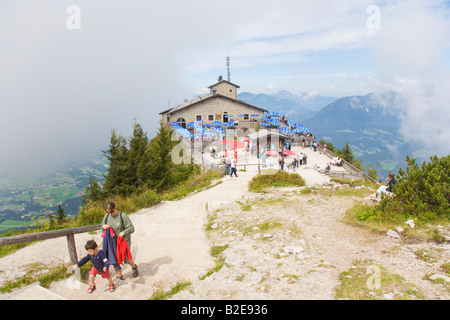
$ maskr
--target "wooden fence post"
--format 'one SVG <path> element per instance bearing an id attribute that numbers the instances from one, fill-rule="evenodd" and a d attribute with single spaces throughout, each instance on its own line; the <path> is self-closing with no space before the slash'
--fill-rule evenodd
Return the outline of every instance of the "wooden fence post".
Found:
<path id="1" fill-rule="evenodd" d="M 74 234 L 72 233 L 71 233 L 66 236 L 67 240 L 68 249 L 69 255 L 70 260 L 72 265 L 77 263 L 78 262 L 76 249 L 75 242 Z"/>
<path id="2" fill-rule="evenodd" d="M 55 238 L 66 236 L 67 240 L 69 256 L 71 263 L 74 264 L 78 262 L 77 257 L 74 234 L 77 234 L 94 231 L 97 231 L 101 229 L 101 225 L 99 223 L 98 225 L 94 225 L 64 229 L 50 231 L 38 233 L 30 233 L 13 236 L 4 237 L 0 237 L 0 247 L 10 245 L 29 242 L 38 241 Z"/>

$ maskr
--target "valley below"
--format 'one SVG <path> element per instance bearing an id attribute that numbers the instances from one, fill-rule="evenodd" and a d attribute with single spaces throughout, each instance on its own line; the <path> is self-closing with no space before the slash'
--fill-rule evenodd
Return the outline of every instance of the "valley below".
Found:
<path id="1" fill-rule="evenodd" d="M 31 175 L 26 176 L 17 174 L 7 176 L 0 179 L 0 234 L 12 229 L 32 227 L 36 224 L 38 220 L 47 218 L 49 214 L 56 215 L 59 204 L 64 211 L 64 215 L 73 216 L 78 214 L 79 209 L 85 186 L 89 184 L 89 176 L 91 175 L 101 181 L 103 178 L 102 174 L 107 171 L 106 163 L 102 158 L 85 160 L 51 173 Z"/>

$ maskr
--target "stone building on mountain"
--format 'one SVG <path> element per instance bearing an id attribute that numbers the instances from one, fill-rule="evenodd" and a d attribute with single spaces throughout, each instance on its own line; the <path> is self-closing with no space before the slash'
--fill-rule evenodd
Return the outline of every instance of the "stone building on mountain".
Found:
<path id="1" fill-rule="evenodd" d="M 267 110 L 256 106 L 251 105 L 243 101 L 239 100 L 237 92 L 240 87 L 232 82 L 223 79 L 219 77 L 218 82 L 209 87 L 210 91 L 209 93 L 189 101 L 187 100 L 183 103 L 168 110 L 161 112 L 162 119 L 162 123 L 168 126 L 173 122 L 177 122 L 180 126 L 187 128 L 188 123 L 198 121 L 203 121 L 203 124 L 212 124 L 217 121 L 224 123 L 235 121 L 235 129 L 255 129 L 259 126 L 257 120 L 262 117 Z"/>

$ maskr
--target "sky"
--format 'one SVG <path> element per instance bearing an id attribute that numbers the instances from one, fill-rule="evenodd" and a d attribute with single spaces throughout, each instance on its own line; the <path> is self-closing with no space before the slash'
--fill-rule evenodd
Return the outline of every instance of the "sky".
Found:
<path id="1" fill-rule="evenodd" d="M 201 94 L 222 75 L 226 79 L 226 55 L 231 58 L 231 81 L 239 85 L 241 92 L 264 93 L 269 94 L 284 90 L 294 93 L 339 97 L 391 90 L 401 92 L 405 110 L 402 129 L 405 136 L 413 134 L 418 144 L 434 145 L 439 153 L 448 154 L 450 150 L 449 107 L 450 89 L 450 2 L 437 0 L 379 1 L 374 0 L 312 1 L 284 0 L 230 0 L 226 2 L 199 0 L 182 1 L 116 0 L 2 0 L 0 7 L 0 176 L 13 172 L 27 173 L 56 168 L 68 162 L 96 155 L 107 148 L 112 128 L 129 137 L 135 118 L 152 138 L 157 130 L 160 112 Z"/>

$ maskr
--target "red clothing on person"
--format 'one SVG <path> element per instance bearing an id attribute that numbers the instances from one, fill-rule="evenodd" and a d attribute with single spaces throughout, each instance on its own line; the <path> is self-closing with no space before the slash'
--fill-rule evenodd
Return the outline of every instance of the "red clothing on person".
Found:
<path id="1" fill-rule="evenodd" d="M 104 278 L 109 279 L 111 276 L 109 270 L 106 270 L 106 272 L 101 272 L 94 267 L 93 266 L 89 274 L 90 275 L 96 276 L 96 274 L 101 274 L 102 278 Z"/>
<path id="2" fill-rule="evenodd" d="M 117 263 L 119 266 L 124 264 L 124 262 L 128 257 L 128 260 L 132 260 L 132 256 L 128 245 L 126 241 L 125 241 L 123 237 L 118 237 L 117 240 L 117 249 L 116 253 L 117 257 Z"/>

